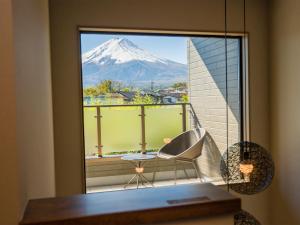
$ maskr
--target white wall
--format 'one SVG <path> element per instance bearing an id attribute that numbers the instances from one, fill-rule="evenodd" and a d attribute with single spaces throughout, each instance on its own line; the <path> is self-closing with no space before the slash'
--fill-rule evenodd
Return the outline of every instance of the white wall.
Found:
<path id="1" fill-rule="evenodd" d="M 0 93 L 1 99 L 0 122 L 1 157 L 0 170 L 0 225 L 17 225 L 26 203 L 29 198 L 37 198 L 54 196 L 55 192 L 54 175 L 54 165 L 51 92 L 48 11 L 48 0 L 0 0 L 0 31 L 1 35 L 0 42 Z"/>
<path id="2" fill-rule="evenodd" d="M 276 166 L 276 175 L 269 204 L 268 192 L 253 196 L 243 196 L 243 205 L 266 225 L 272 217 L 272 224 L 299 224 L 300 220 L 298 210 L 299 200 L 299 180 L 297 175 L 299 170 L 299 123 L 298 116 L 300 112 L 298 96 L 300 96 L 299 79 L 299 28 L 300 2 L 296 0 L 278 0 L 270 1 L 272 29 L 271 28 L 270 81 L 268 74 L 268 22 L 266 18 L 268 14 L 268 6 L 267 1 L 257 0 L 248 1 L 247 12 L 248 16 L 247 25 L 250 36 L 249 48 L 250 52 L 250 73 L 251 139 L 268 148 L 269 132 L 271 131 L 271 148 L 274 154 Z M 24 67 L 26 73 L 41 63 L 46 65 L 37 70 L 47 77 L 42 82 L 42 88 L 48 81 L 49 68 L 44 46 L 48 46 L 47 37 L 42 36 L 42 40 L 36 38 L 36 31 L 25 44 L 17 43 L 25 52 L 13 50 L 13 34 L 21 31 L 22 27 L 13 29 L 11 0 L 0 0 L 0 94 L 1 102 L 0 121 L 1 155 L 2 161 L 0 165 L 1 188 L 0 197 L 0 224 L 7 225 L 16 224 L 21 211 L 20 188 L 26 186 L 25 190 L 29 190 L 27 196 L 35 197 L 35 190 L 39 196 L 46 194 L 53 195 L 52 184 L 48 183 L 47 176 L 52 180 L 52 163 L 47 162 L 44 152 L 40 152 L 42 144 L 37 144 L 35 140 L 28 136 L 33 143 L 25 143 L 19 158 L 31 168 L 27 171 L 21 187 L 18 154 L 16 143 L 17 135 L 26 135 L 25 128 L 16 131 L 16 107 L 24 110 L 25 104 L 16 106 L 16 81 L 14 52 L 24 56 L 17 56 L 19 62 L 27 57 L 39 53 L 35 60 L 29 59 L 27 64 L 22 66 L 16 65 L 19 75 Z M 174 29 L 212 31 L 223 30 L 223 7 L 219 1 L 206 0 L 198 1 L 192 1 L 188 4 L 177 1 L 168 2 L 152 1 L 144 2 L 131 0 L 119 2 L 94 0 L 89 2 L 81 0 L 63 1 L 51 0 L 54 18 L 52 22 L 56 29 L 53 36 L 56 50 L 55 55 L 62 53 L 58 48 L 64 46 L 70 51 L 61 63 L 71 62 L 67 70 L 60 71 L 58 66 L 55 72 L 56 82 L 54 93 L 59 93 L 59 82 L 63 81 L 63 86 L 68 79 L 57 77 L 66 71 L 71 75 L 78 74 L 76 60 L 77 43 L 76 37 L 76 25 L 106 26 L 140 28 Z M 20 0 L 13 3 L 19 13 L 15 23 L 25 25 L 30 31 L 32 23 L 36 25 L 37 30 L 43 31 L 47 26 L 45 16 L 31 19 L 40 10 L 47 14 L 45 1 L 37 0 L 33 1 L 25 0 L 27 6 Z M 40 92 L 42 98 L 49 99 L 49 90 L 47 84 L 45 92 L 26 83 L 24 88 L 19 82 L 18 96 L 25 94 L 24 101 L 29 101 L 31 106 L 35 102 L 50 111 L 49 104 L 35 99 L 31 100 L 27 95 L 32 90 Z M 232 31 L 241 30 L 241 1 L 229 0 L 235 6 L 229 9 L 231 13 L 229 20 Z M 51 139 L 45 140 L 42 134 L 37 134 L 37 130 L 44 132 L 38 125 L 32 122 L 34 128 L 27 131 L 41 138 L 42 142 L 48 143 L 51 147 Z M 271 84 L 271 129 L 269 130 L 269 104 L 267 95 L 269 80 Z M 74 141 L 80 134 L 80 129 L 76 124 L 77 132 L 73 130 L 66 139 Z M 35 46 L 33 40 L 45 42 L 34 52 L 25 45 Z M 70 85 L 74 90 L 71 96 L 77 96 L 79 88 L 78 80 Z M 80 192 L 81 187 L 67 190 L 62 190 L 63 186 L 58 186 L 60 194 L 70 193 L 75 190 Z M 76 149 L 75 166 L 80 169 L 80 149 Z M 45 191 L 38 191 L 39 179 L 48 184 Z M 67 118 L 62 115 L 57 121 L 75 121 L 66 114 Z M 78 102 L 74 100 L 69 103 L 74 105 L 69 110 L 78 110 Z M 72 179 L 81 182 L 79 171 Z M 48 122 L 50 115 L 44 111 L 42 114 Z M 51 124 L 47 122 L 42 127 L 51 130 Z M 40 116 L 36 107 L 32 115 Z M 31 185 L 26 182 L 32 179 L 36 180 Z M 60 101 L 53 104 L 59 109 Z M 39 167 L 44 174 L 35 171 Z M 44 21 L 43 25 L 38 25 L 39 20 Z M 59 150 L 66 146 L 58 144 Z M 19 141 L 26 139 L 18 136 Z M 26 36 L 32 34 L 28 33 L 20 34 Z M 27 10 L 32 6 L 31 13 Z M 54 62 L 56 67 L 61 64 Z M 204 21 L 205 17 L 212 19 Z M 80 146 L 80 141 L 74 144 Z M 18 121 L 22 118 L 18 114 Z M 38 118 L 38 122 L 45 121 Z M 21 123 L 28 125 L 28 121 Z M 41 156 L 41 163 L 37 161 Z M 270 208 L 272 215 L 268 215 Z M 158 9 L 157 4 L 162 4 Z M 18 147 L 23 145 L 19 142 Z M 48 168 L 44 168 L 44 163 Z"/>
<path id="3" fill-rule="evenodd" d="M 50 0 L 50 16 L 53 90 L 55 156 L 56 180 L 56 190 L 58 195 L 67 195 L 80 193 L 84 190 L 83 147 L 80 82 L 79 49 L 78 26 L 104 27 L 111 28 L 126 28 L 168 30 L 213 31 L 224 31 L 224 1 L 216 0 L 153 0 L 149 1 L 131 0 L 120 1 L 116 0 Z M 247 6 L 247 29 L 250 33 L 249 43 L 250 79 L 250 107 L 251 139 L 265 147 L 269 147 L 269 131 L 268 72 L 268 50 L 262 51 L 268 45 L 268 0 L 250 0 Z M 244 208 L 250 211 L 264 224 L 268 224 L 269 218 L 268 191 L 250 198 L 244 197 Z M 243 0 L 228 0 L 229 29 L 233 32 L 243 31 Z"/>
<path id="4" fill-rule="evenodd" d="M 55 192 L 54 177 L 54 155 L 52 105 L 51 74 L 50 63 L 50 48 L 49 25 L 48 0 L 13 0 L 15 58 L 17 110 L 17 140 L 20 157 L 23 189 L 27 199 L 54 196 Z"/>
<path id="5" fill-rule="evenodd" d="M 1 101 L 0 112 L 0 151 L 1 155 L 0 172 L 0 225 L 16 225 L 18 221 L 21 212 L 19 178 L 19 167 L 16 141 L 17 137 L 16 130 L 16 110 L 15 81 L 13 41 L 12 18 L 12 5 L 10 0 L 0 0 L 0 32 L 1 36 L 0 41 L 0 97 Z"/>
<path id="6" fill-rule="evenodd" d="M 270 202 L 272 215 L 272 224 L 277 225 L 293 225 L 300 224 L 300 216 L 299 212 L 300 198 L 300 181 L 299 177 L 300 165 L 300 102 L 299 98 L 300 94 L 300 65 L 299 61 L 300 49 L 300 28 L 299 24 L 300 16 L 300 1 L 296 0 L 273 0 L 271 6 L 271 30 L 270 75 L 271 90 L 270 94 L 271 100 L 271 147 L 275 161 L 276 170 L 275 177 L 272 187 L 272 197 Z"/>

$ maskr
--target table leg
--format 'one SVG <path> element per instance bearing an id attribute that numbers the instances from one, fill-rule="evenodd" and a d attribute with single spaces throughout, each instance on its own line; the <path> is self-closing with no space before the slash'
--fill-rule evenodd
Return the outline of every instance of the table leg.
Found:
<path id="1" fill-rule="evenodd" d="M 124 189 L 125 188 L 132 182 L 132 179 L 133 181 L 135 177 L 136 179 L 137 175 L 136 173 L 128 182 L 128 183 L 124 185 Z"/>
<path id="2" fill-rule="evenodd" d="M 125 188 L 135 179 L 136 179 L 136 188 L 138 189 L 140 186 L 140 184 L 145 187 L 147 187 L 146 185 L 147 183 L 153 187 L 154 187 L 153 183 L 148 180 L 143 174 L 143 170 L 137 170 L 137 168 L 143 168 L 144 170 L 144 165 L 147 163 L 143 161 L 138 161 L 134 163 L 132 161 L 132 163 L 134 166 L 136 173 L 128 182 L 128 183 L 124 185 L 124 189 Z"/>
<path id="3" fill-rule="evenodd" d="M 142 180 L 143 178 L 146 182 L 147 183 L 151 185 L 153 187 L 154 187 L 153 183 L 148 180 L 143 174 L 141 174 Z"/>

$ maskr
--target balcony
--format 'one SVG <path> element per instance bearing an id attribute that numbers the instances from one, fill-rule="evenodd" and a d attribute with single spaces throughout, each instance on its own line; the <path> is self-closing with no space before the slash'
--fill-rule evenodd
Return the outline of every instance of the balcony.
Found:
<path id="1" fill-rule="evenodd" d="M 165 143 L 168 139 L 172 138 L 189 129 L 197 122 L 195 116 L 192 105 L 188 103 L 180 103 L 176 104 L 142 104 L 120 105 L 96 105 L 84 106 L 84 125 L 87 191 L 88 192 L 98 191 L 117 190 L 123 189 L 124 184 L 135 174 L 134 166 L 120 158 L 124 155 L 136 153 L 144 153 L 156 155 L 156 153 Z M 145 164 L 145 169 L 144 173 L 148 180 L 152 181 L 156 173 L 155 184 L 157 186 L 174 184 L 174 174 L 175 162 L 169 160 L 154 158 Z M 191 165 L 177 162 L 176 165 L 178 170 L 177 175 L 177 183 L 196 182 L 196 174 Z M 135 188 L 137 185 L 132 185 L 127 188 Z M 186 174 L 188 175 L 188 180 Z"/>
<path id="2" fill-rule="evenodd" d="M 222 179 L 219 172 L 221 158 L 228 146 L 237 142 L 247 134 L 247 113 L 247 108 L 244 104 L 247 100 L 243 89 L 247 84 L 244 76 L 241 72 L 241 49 L 242 39 L 238 37 L 229 37 L 228 42 L 228 75 L 225 77 L 225 58 L 224 37 L 192 37 L 187 40 L 188 67 L 185 93 L 191 103 L 167 104 L 93 105 L 84 107 L 84 121 L 87 191 L 100 191 L 99 187 L 121 188 L 128 181 L 134 172 L 134 168 L 127 162 L 121 159 L 122 155 L 140 152 L 155 155 L 159 148 L 164 145 L 164 140 L 166 141 L 193 127 L 197 122 L 196 115 L 201 121 L 201 125 L 206 129 L 207 133 L 201 157 L 197 158 L 198 166 L 206 180 L 218 182 Z M 145 175 L 150 181 L 154 172 L 158 170 L 156 182 L 166 182 L 174 185 L 174 162 L 160 159 L 156 159 L 148 162 L 145 166 Z M 189 179 L 184 179 L 184 182 L 195 181 L 196 174 L 190 166 L 181 164 L 176 166 L 179 170 L 178 178 L 186 178 L 183 167 L 187 168 Z M 159 88 L 155 91 L 166 97 L 169 96 L 169 88 Z M 133 103 L 132 96 L 125 95 L 123 103 Z M 107 102 L 101 99 L 102 104 Z M 86 94 L 93 94 L 92 91 Z"/>

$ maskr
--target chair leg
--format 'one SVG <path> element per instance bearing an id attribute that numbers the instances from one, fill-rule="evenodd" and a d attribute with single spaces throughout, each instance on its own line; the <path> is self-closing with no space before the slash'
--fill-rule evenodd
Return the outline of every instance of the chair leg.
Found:
<path id="1" fill-rule="evenodd" d="M 158 171 L 158 162 L 159 158 L 157 156 L 156 159 L 156 163 L 155 168 L 153 174 L 152 181 L 153 187 L 154 185 L 156 174 Z"/>
<path id="2" fill-rule="evenodd" d="M 174 163 L 175 167 L 174 174 L 174 182 L 176 186 L 177 183 L 177 162 L 175 158 Z"/>
<path id="3" fill-rule="evenodd" d="M 187 172 L 185 168 L 183 166 L 183 170 L 187 179 L 189 179 L 189 177 Z"/>
<path id="4" fill-rule="evenodd" d="M 199 178 L 199 179 L 201 183 L 202 181 L 201 177 L 200 172 L 197 165 L 195 160 L 193 160 L 192 163 L 195 170 L 198 178 Z"/>

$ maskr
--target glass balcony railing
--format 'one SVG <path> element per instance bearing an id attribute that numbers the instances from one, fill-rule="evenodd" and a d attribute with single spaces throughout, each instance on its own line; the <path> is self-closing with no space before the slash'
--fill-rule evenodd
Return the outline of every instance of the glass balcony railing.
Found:
<path id="1" fill-rule="evenodd" d="M 187 130 L 190 127 L 189 114 L 193 112 L 187 109 L 192 106 L 188 103 L 179 103 L 177 104 L 149 104 L 127 105 L 98 105 L 84 106 L 84 125 L 85 147 L 85 153 L 86 157 L 93 156 L 97 156 L 99 157 L 113 155 L 119 155 L 131 152 L 146 152 L 157 151 L 164 143 L 167 138 L 172 138 Z"/>

